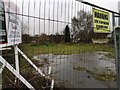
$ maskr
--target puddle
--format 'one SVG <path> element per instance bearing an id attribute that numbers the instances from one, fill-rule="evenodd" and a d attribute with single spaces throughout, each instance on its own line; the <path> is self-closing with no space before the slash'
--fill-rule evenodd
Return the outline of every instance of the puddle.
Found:
<path id="1" fill-rule="evenodd" d="M 89 53 L 74 54 L 68 55 L 61 55 L 45 54 L 41 54 L 33 57 L 36 58 L 34 59 L 40 60 L 44 58 L 48 60 L 50 66 L 51 64 L 52 68 L 52 76 L 55 80 L 58 84 L 58 82 L 62 82 L 63 85 L 67 88 L 116 88 L 116 81 L 112 79 L 108 79 L 110 78 L 104 80 L 100 79 L 102 80 L 97 79 L 95 75 L 93 74 L 102 75 L 102 79 L 104 76 L 103 74 L 111 74 L 115 75 L 115 60 L 111 58 L 106 57 L 106 56 L 104 55 L 108 53 L 106 52 L 99 51 L 101 52 Z M 81 67 L 80 70 L 76 70 L 75 67 Z M 45 71 L 47 70 L 45 69 L 44 69 Z"/>

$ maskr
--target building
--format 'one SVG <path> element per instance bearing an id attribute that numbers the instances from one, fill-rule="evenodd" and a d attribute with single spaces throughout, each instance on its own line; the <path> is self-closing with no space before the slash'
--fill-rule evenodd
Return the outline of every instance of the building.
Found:
<path id="1" fill-rule="evenodd" d="M 118 3 L 118 10 L 120 13 L 120 0 Z"/>

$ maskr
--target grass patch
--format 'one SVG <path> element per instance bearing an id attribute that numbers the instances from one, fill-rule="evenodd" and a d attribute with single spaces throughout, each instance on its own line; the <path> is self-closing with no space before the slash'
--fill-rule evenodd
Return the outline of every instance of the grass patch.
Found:
<path id="1" fill-rule="evenodd" d="M 98 44 L 87 44 L 81 43 L 83 44 L 60 44 L 46 45 L 48 46 L 44 45 L 33 46 L 30 44 L 24 44 L 20 45 L 20 47 L 23 51 L 25 53 L 30 56 L 32 56 L 40 54 L 46 54 L 51 53 L 53 54 L 60 55 L 75 54 L 89 52 L 103 51 L 112 53 L 114 57 L 114 50 L 113 45 L 107 44 L 102 44 L 104 45 Z"/>
<path id="2" fill-rule="evenodd" d="M 77 66 L 79 67 L 76 66 L 74 67 L 73 68 L 73 69 L 81 71 L 85 71 L 91 74 L 95 79 L 103 81 L 115 81 L 116 80 L 116 76 L 113 72 L 109 73 L 105 72 L 107 73 L 100 73 L 93 71 L 91 71 L 87 69 L 84 67 Z"/>
<path id="3" fill-rule="evenodd" d="M 91 74 L 94 75 L 95 79 L 103 81 L 115 81 L 115 79 L 116 75 L 112 74 L 113 73 L 109 74 L 101 73 L 98 74 L 96 73 Z"/>
<path id="4" fill-rule="evenodd" d="M 109 58 L 113 58 L 114 59 L 115 58 L 115 54 L 111 53 L 106 54 L 104 55 Z"/>

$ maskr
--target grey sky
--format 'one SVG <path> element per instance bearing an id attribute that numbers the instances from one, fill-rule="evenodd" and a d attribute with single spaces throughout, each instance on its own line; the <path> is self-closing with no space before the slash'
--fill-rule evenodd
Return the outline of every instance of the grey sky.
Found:
<path id="1" fill-rule="evenodd" d="M 98 5 L 102 7 L 104 7 L 108 9 L 115 10 L 113 11 L 118 11 L 118 3 L 120 0 L 84 0 L 94 4 Z"/>

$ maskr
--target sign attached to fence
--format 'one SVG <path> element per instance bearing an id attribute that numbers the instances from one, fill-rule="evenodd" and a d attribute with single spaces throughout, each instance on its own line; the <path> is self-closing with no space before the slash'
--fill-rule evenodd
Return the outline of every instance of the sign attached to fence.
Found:
<path id="1" fill-rule="evenodd" d="M 0 47 L 4 47 L 14 45 L 21 43 L 21 29 L 19 16 L 15 13 L 18 13 L 19 11 L 19 9 L 16 4 L 8 0 L 4 0 L 4 1 L 1 0 L 0 3 Z"/>
<path id="2" fill-rule="evenodd" d="M 109 12 L 108 12 L 94 8 L 93 9 L 93 18 L 94 32 L 97 33 L 110 33 L 110 21 L 109 16 L 110 18 Z"/>

